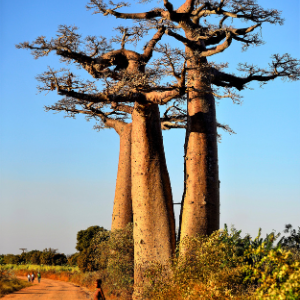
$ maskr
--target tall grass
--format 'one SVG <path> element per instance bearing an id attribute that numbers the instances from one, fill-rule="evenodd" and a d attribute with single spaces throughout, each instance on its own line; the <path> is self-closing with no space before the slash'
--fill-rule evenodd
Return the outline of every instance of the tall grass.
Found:
<path id="1" fill-rule="evenodd" d="M 13 264 L 7 264 L 2 266 L 2 268 L 5 270 L 11 270 L 18 271 L 20 270 L 25 271 L 25 270 L 29 271 L 33 271 L 38 272 L 36 271 L 45 272 L 51 271 L 58 272 L 69 272 L 73 273 L 75 272 L 79 272 L 79 268 L 78 267 L 60 266 L 37 265 L 31 264 L 21 264 L 17 265 Z"/>

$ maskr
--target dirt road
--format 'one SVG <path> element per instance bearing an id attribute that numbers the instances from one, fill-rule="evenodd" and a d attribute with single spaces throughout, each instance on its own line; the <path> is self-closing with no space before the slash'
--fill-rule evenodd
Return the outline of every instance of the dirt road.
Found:
<path id="1" fill-rule="evenodd" d="M 38 283 L 36 278 L 34 285 L 30 287 L 21 290 L 12 294 L 10 294 L 2 298 L 6 300 L 12 299 L 17 300 L 85 300 L 92 299 L 90 292 L 86 289 L 70 283 L 42 278 L 41 283 Z M 27 280 L 24 278 L 20 278 L 21 279 Z"/>

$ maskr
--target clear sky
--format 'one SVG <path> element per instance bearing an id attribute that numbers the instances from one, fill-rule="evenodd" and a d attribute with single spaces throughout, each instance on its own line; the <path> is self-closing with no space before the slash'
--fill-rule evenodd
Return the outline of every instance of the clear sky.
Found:
<path id="1" fill-rule="evenodd" d="M 54 37 L 59 24 L 77 25 L 82 35 L 111 36 L 113 28 L 122 22 L 110 17 L 95 15 L 85 9 L 86 0 L 19 1 L 1 0 L 0 5 L 0 71 L 0 97 L 0 253 L 21 253 L 19 248 L 26 247 L 30 250 L 51 247 L 67 254 L 74 253 L 77 232 L 95 224 L 110 229 L 119 149 L 118 135 L 112 130 L 94 131 L 92 122 L 86 122 L 83 116 L 75 120 L 63 118 L 63 114 L 54 114 L 44 111 L 43 106 L 52 104 L 60 98 L 54 92 L 47 95 L 37 94 L 35 76 L 43 72 L 50 66 L 57 69 L 63 66 L 54 54 L 35 61 L 27 50 L 17 50 L 14 44 L 33 40 L 42 34 L 48 38 Z M 254 236 L 261 226 L 264 234 L 273 230 L 282 231 L 285 224 L 290 223 L 295 227 L 300 225 L 300 82 L 284 82 L 278 79 L 261 88 L 255 83 L 250 86 L 254 89 L 243 91 L 243 105 L 234 105 L 229 99 L 218 101 L 217 116 L 219 122 L 229 124 L 237 135 L 224 134 L 219 147 L 219 161 L 221 188 L 221 226 L 226 223 Z M 284 26 L 263 25 L 262 30 L 265 45 L 242 52 L 235 42 L 226 52 L 213 57 L 215 61 L 228 61 L 230 65 L 229 71 L 233 72 L 238 62 L 256 63 L 263 67 L 267 67 L 271 54 L 287 52 L 300 59 L 300 20 L 299 0 L 258 0 L 262 6 L 282 10 L 285 20 Z M 165 151 L 173 190 L 174 202 L 181 202 L 183 187 L 183 156 L 184 130 L 164 131 Z M 133 5 L 133 10 L 145 10 L 150 7 L 161 5 L 155 2 L 142 6 Z M 173 6 L 178 7 L 182 2 L 175 0 Z M 164 38 L 170 43 L 175 44 L 170 38 Z M 175 206 L 177 218 L 179 207 Z"/>

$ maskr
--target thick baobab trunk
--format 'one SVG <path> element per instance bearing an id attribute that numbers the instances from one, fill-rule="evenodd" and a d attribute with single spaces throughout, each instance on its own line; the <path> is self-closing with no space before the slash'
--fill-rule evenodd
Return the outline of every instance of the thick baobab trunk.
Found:
<path id="1" fill-rule="evenodd" d="M 215 101 L 210 89 L 210 84 L 205 65 L 206 61 L 199 61 L 195 58 L 188 61 L 188 80 L 190 80 L 190 85 L 195 88 L 188 93 L 188 120 L 185 147 L 185 186 L 183 200 L 180 230 L 180 241 L 183 241 L 186 236 L 191 237 L 197 235 L 208 235 L 219 228 L 219 188 L 218 165 L 217 142 L 217 135 Z M 185 248 L 183 245 L 181 252 L 185 253 Z"/>
<path id="2" fill-rule="evenodd" d="M 114 202 L 112 219 L 112 223 L 111 230 L 124 229 L 128 223 L 132 222 L 133 217 L 132 210 L 131 183 L 131 134 L 132 124 L 123 125 L 121 129 L 117 131 L 120 137 L 120 147 L 118 169 Z"/>
<path id="3" fill-rule="evenodd" d="M 175 223 L 170 182 L 165 158 L 158 106 L 153 104 L 143 105 L 136 103 L 132 117 L 132 197 L 133 213 L 134 235 L 134 259 L 135 266 L 134 279 L 136 287 L 134 294 L 134 299 L 141 299 L 141 288 L 146 282 L 144 276 L 150 262 L 156 262 L 167 267 L 175 249 Z"/>

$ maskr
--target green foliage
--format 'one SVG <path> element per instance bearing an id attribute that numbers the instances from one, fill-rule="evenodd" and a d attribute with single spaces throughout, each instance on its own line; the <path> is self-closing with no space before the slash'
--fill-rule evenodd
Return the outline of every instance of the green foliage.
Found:
<path id="1" fill-rule="evenodd" d="M 108 250 L 106 253 L 110 256 L 107 261 L 107 271 L 108 275 L 106 281 L 107 284 L 110 288 L 110 292 L 116 294 L 117 296 L 120 295 L 126 291 L 130 294 L 133 292 L 133 282 L 134 260 L 134 252 L 133 231 L 133 227 L 132 223 L 127 225 L 125 229 L 120 230 L 116 230 L 111 233 L 110 239 L 106 242 Z"/>
<path id="2" fill-rule="evenodd" d="M 106 241 L 110 238 L 110 231 L 105 230 L 101 227 L 102 229 L 95 232 L 93 238 L 89 242 L 89 246 L 81 251 L 78 256 L 77 261 L 78 266 L 81 271 L 86 272 L 92 272 L 101 269 L 105 269 L 107 266 L 107 262 L 108 256 L 107 251 L 108 251 L 106 246 L 104 246 Z M 101 263 L 99 259 L 96 263 L 96 257 L 103 257 L 103 261 Z M 93 227 L 88 227 L 91 228 Z"/>
<path id="3" fill-rule="evenodd" d="M 246 276 L 243 282 L 254 282 L 258 284 L 258 288 L 255 293 L 261 298 L 268 299 L 300 299 L 300 262 L 292 259 L 291 253 L 278 247 L 267 251 L 263 244 L 255 249 L 250 247 L 245 255 L 254 255 L 262 258 L 256 261 L 254 265 L 245 265 L 244 269 Z"/>
<path id="4" fill-rule="evenodd" d="M 25 253 L 20 254 L 22 255 L 15 255 L 11 254 L 3 255 L 2 262 L 2 264 L 14 264 L 19 265 L 19 264 L 23 265 L 30 264 L 41 265 L 39 264 L 46 265 L 64 265 L 68 262 L 67 258 L 65 254 L 57 253 L 50 248 L 49 249 L 45 249 L 42 253 L 42 251 L 35 250 Z"/>
<path id="5" fill-rule="evenodd" d="M 86 230 L 82 230 L 77 233 L 77 242 L 76 249 L 80 252 L 77 257 L 77 264 L 81 271 L 86 272 L 92 272 L 97 270 L 101 267 L 95 264 L 95 251 L 97 251 L 99 245 L 109 239 L 110 231 L 108 231 L 102 227 L 96 226 L 89 226 Z M 94 244 L 92 245 L 93 240 L 97 235 L 97 246 Z"/>
<path id="6" fill-rule="evenodd" d="M 93 262 L 93 252 L 91 248 L 87 248 L 89 249 L 84 249 L 79 255 L 77 259 L 77 264 L 79 268 L 82 272 L 91 272 L 96 270 L 96 267 L 94 263 Z"/>
<path id="7" fill-rule="evenodd" d="M 62 265 L 67 264 L 67 258 L 65 254 L 58 253 L 54 250 L 50 248 L 47 249 L 47 248 L 42 251 L 37 250 L 33 250 L 25 253 L 25 252 L 19 255 L 8 254 L 2 256 L 2 264 L 23 264 L 21 265 L 29 264 L 33 264 L 37 265 L 41 264 L 46 265 Z"/>
<path id="8" fill-rule="evenodd" d="M 56 265 L 58 266 L 67 264 L 67 258 L 65 254 L 57 253 L 50 248 L 48 249 L 46 248 L 41 254 L 40 252 L 39 261 L 40 259 L 40 264 L 45 265 L 50 265 L 54 266 Z"/>
<path id="9" fill-rule="evenodd" d="M 68 265 L 73 267 L 78 266 L 77 259 L 78 261 L 79 253 L 75 253 L 71 255 L 68 255 L 67 258 L 67 263 Z"/>
<path id="10" fill-rule="evenodd" d="M 54 254 L 50 252 L 46 251 L 45 251 L 41 254 L 40 261 L 42 265 L 52 265 L 52 261 L 53 257 Z"/>
<path id="11" fill-rule="evenodd" d="M 37 265 L 41 264 L 41 256 L 42 252 L 37 250 L 33 250 L 31 251 L 26 253 L 26 261 L 27 265 L 29 263 Z"/>
<path id="12" fill-rule="evenodd" d="M 131 222 L 123 230 L 115 230 L 112 232 L 99 231 L 93 240 L 90 247 L 93 251 L 91 256 L 93 265 L 97 269 L 103 280 L 103 284 L 107 287 L 109 293 L 125 298 L 132 293 L 133 289 L 134 252 L 133 233 L 133 226 Z"/>
<path id="13" fill-rule="evenodd" d="M 293 250 L 300 251 L 300 227 L 298 227 L 298 231 L 297 233 L 296 229 L 293 229 L 291 224 L 287 224 L 284 231 L 285 233 L 289 233 L 290 235 L 286 237 L 284 236 L 280 241 L 283 247 L 290 249 L 288 250 Z"/>
<path id="14" fill-rule="evenodd" d="M 19 255 L 7 254 L 8 255 L 4 255 L 3 258 L 2 263 L 5 264 L 18 264 L 20 260 L 20 256 Z"/>
<path id="15" fill-rule="evenodd" d="M 274 247 L 274 242 L 279 238 L 280 234 L 275 235 L 274 232 L 266 235 L 266 238 L 261 238 L 261 228 L 260 228 L 257 236 L 253 241 L 250 235 L 246 235 L 245 237 L 241 238 L 241 231 L 237 231 L 235 228 L 231 228 L 230 233 L 226 224 L 224 230 L 220 234 L 220 241 L 219 243 L 221 247 L 225 247 L 224 251 L 228 254 L 223 264 L 231 264 L 231 257 L 243 257 L 243 261 L 253 266 L 256 262 L 261 260 L 266 253 L 275 247 L 275 249 L 280 248 L 280 242 Z M 263 247 L 266 251 L 263 253 L 253 253 L 249 255 L 249 249 L 257 249 Z"/>
<path id="16" fill-rule="evenodd" d="M 27 264 L 23 265 L 7 264 L 5 265 L 4 265 L 1 267 L 5 270 L 9 270 L 13 272 L 16 272 L 23 271 L 26 273 L 28 273 L 28 271 L 33 271 L 38 272 L 36 271 L 45 272 L 49 272 L 47 271 L 55 272 L 57 273 L 66 271 L 67 272 L 72 272 L 72 273 L 80 271 L 78 267 L 71 267 L 66 265 L 64 266 L 57 266 L 39 265 Z"/>
<path id="17" fill-rule="evenodd" d="M 261 229 L 256 238 L 252 240 L 250 236 L 241 237 L 241 232 L 233 228 L 229 231 L 226 225 L 224 231 L 216 232 L 208 237 L 187 238 L 183 243 L 188 250 L 188 255 L 184 257 L 176 257 L 172 263 L 172 273 L 166 277 L 166 272 L 158 265 L 148 270 L 148 282 L 150 283 L 145 291 L 145 297 L 152 299 L 248 299 L 300 299 L 300 261 L 295 259 L 292 253 L 282 248 L 280 242 L 276 244 L 276 239 L 280 236 L 273 233 L 267 234 L 265 238 L 261 238 Z"/>
<path id="18" fill-rule="evenodd" d="M 95 235 L 100 231 L 105 231 L 107 230 L 102 227 L 96 226 L 91 226 L 86 229 L 87 230 L 82 230 L 77 233 L 77 238 L 76 251 L 77 249 L 80 253 L 81 252 L 85 249 L 88 249 L 90 246 L 90 244 Z"/>

